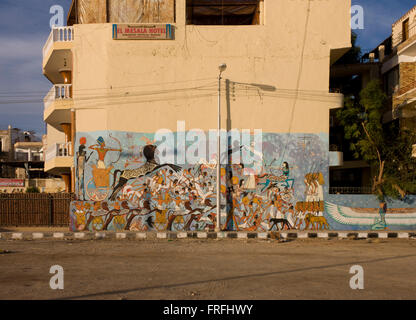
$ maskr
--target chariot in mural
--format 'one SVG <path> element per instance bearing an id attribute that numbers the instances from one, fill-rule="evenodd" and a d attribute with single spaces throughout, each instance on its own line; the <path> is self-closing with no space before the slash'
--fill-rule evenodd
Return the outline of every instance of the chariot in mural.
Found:
<path id="1" fill-rule="evenodd" d="M 110 173 L 115 168 L 111 166 L 108 168 L 98 168 L 95 164 L 92 167 L 92 178 L 87 182 L 86 187 L 86 192 L 90 200 L 97 201 L 101 201 L 106 200 L 111 190 L 110 179 Z"/>

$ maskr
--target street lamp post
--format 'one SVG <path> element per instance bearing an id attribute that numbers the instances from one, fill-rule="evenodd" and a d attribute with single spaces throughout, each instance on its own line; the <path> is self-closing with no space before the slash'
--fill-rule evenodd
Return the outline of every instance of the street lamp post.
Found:
<path id="1" fill-rule="evenodd" d="M 221 140 L 221 86 L 222 74 L 228 66 L 224 63 L 219 66 L 219 71 L 220 71 L 218 79 L 218 118 L 217 141 L 217 208 L 216 227 L 215 229 L 217 232 L 221 230 L 220 220 L 221 218 L 221 169 L 220 158 L 221 146 L 220 148 Z"/>

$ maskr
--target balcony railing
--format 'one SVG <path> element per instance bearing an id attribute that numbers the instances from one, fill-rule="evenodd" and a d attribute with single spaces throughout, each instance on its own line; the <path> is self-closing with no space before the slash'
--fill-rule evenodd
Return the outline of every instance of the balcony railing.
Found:
<path id="1" fill-rule="evenodd" d="M 401 105 L 405 105 L 412 102 L 416 99 L 416 82 L 414 81 L 403 86 L 394 93 L 393 98 L 393 112 L 397 111 L 398 109 Z M 394 114 L 394 117 L 396 118 L 399 116 L 396 114 Z"/>
<path id="2" fill-rule="evenodd" d="M 43 51 L 43 57 L 45 57 L 48 52 L 51 48 L 54 42 L 69 42 L 74 40 L 74 31 L 73 27 L 54 27 L 51 31 L 51 32 L 44 46 Z"/>
<path id="3" fill-rule="evenodd" d="M 397 95 L 400 96 L 416 88 L 416 81 L 410 81 L 410 82 L 403 86 L 397 91 Z"/>
<path id="4" fill-rule="evenodd" d="M 329 193 L 332 194 L 372 194 L 372 188 L 370 187 L 330 187 L 329 189 Z"/>
<path id="5" fill-rule="evenodd" d="M 403 39 L 403 30 L 397 34 L 393 36 L 393 47 L 395 47 L 405 42 L 409 39 L 416 35 L 416 22 L 413 23 L 409 25 L 408 37 L 405 39 Z"/>
<path id="6" fill-rule="evenodd" d="M 54 101 L 59 100 L 67 100 L 72 99 L 72 84 L 59 84 L 53 86 L 44 99 L 44 101 L 45 111 Z"/>
<path id="7" fill-rule="evenodd" d="M 72 144 L 73 143 L 70 142 L 66 143 L 57 143 L 50 146 L 47 150 L 45 157 L 45 161 L 47 162 L 54 159 L 58 157 L 70 157 L 73 155 L 72 148 Z"/>

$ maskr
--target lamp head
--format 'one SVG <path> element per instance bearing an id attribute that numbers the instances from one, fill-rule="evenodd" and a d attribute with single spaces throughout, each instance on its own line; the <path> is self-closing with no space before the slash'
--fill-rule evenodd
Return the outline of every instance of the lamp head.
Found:
<path id="1" fill-rule="evenodd" d="M 227 65 L 224 63 L 220 65 L 219 66 L 219 70 L 221 73 L 225 71 L 227 69 Z"/>

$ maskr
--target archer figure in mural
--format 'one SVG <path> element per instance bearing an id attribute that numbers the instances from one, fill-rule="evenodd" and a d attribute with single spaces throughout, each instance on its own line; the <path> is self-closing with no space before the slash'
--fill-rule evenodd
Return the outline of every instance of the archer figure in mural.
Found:
<path id="1" fill-rule="evenodd" d="M 91 165 L 92 169 L 92 178 L 87 182 L 86 187 L 86 192 L 90 200 L 97 201 L 102 201 L 106 199 L 111 190 L 110 181 L 110 172 L 114 169 L 113 164 L 117 162 L 121 158 L 122 148 L 120 141 L 110 135 L 110 139 L 111 138 L 117 141 L 119 145 L 119 149 L 106 147 L 106 144 L 103 137 L 100 136 L 97 140 L 97 144 L 89 146 L 89 149 L 97 152 L 98 158 L 96 164 Z M 105 159 L 108 152 L 119 152 L 118 159 L 112 162 L 107 166 L 105 163 Z"/>
<path id="2" fill-rule="evenodd" d="M 180 171 L 182 168 L 173 164 L 164 164 L 162 165 L 158 164 L 155 158 L 155 154 L 157 147 L 154 145 L 146 145 L 143 150 L 143 154 L 146 159 L 146 163 L 140 167 L 136 169 L 128 170 L 115 170 L 114 173 L 113 187 L 113 191 L 109 199 L 113 202 L 116 198 L 118 193 L 120 192 L 130 179 L 135 179 L 149 175 L 164 167 L 169 167 L 176 172 Z M 116 178 L 118 173 L 120 174 L 117 186 L 116 184 Z"/>
<path id="3" fill-rule="evenodd" d="M 85 151 L 86 147 L 86 139 L 87 138 L 83 137 L 80 140 L 80 146 L 79 146 L 77 154 L 76 153 L 77 159 L 77 164 L 76 168 L 77 172 L 76 173 L 77 177 L 78 199 L 80 200 L 85 200 L 85 190 L 84 186 L 85 170 L 85 166 L 92 154 L 91 152 L 89 156 L 87 156 L 87 152 Z M 82 194 L 82 199 L 81 198 L 81 192 Z"/>
<path id="4" fill-rule="evenodd" d="M 284 162 L 282 166 L 282 172 L 286 179 L 285 180 L 285 181 L 287 188 L 293 188 L 294 183 L 294 179 L 289 177 L 290 175 L 290 170 L 288 162 Z M 289 182 L 291 182 L 291 186 L 289 186 Z"/>
<path id="5" fill-rule="evenodd" d="M 106 166 L 104 161 L 106 156 L 109 151 L 122 152 L 122 150 L 120 149 L 107 148 L 104 139 L 100 136 L 97 140 L 98 144 L 90 146 L 89 145 L 89 149 L 97 151 L 98 155 L 97 168 L 100 169 L 106 169 Z"/>

